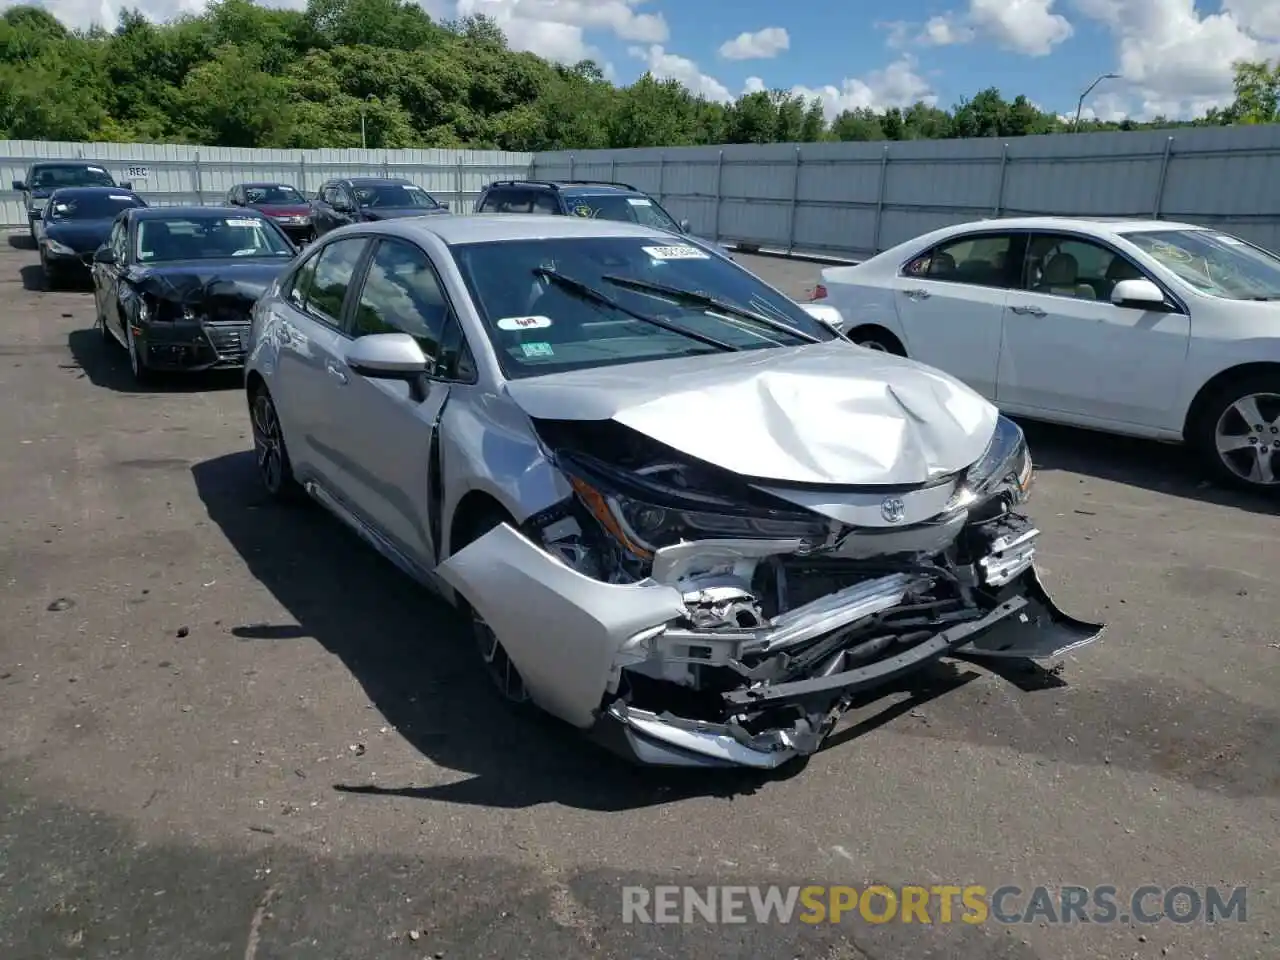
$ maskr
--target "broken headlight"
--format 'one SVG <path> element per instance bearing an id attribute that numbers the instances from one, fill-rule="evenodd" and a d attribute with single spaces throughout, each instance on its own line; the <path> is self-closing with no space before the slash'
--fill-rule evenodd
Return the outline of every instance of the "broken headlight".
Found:
<path id="1" fill-rule="evenodd" d="M 987 500 L 999 494 L 1006 494 L 1011 504 L 1020 504 L 1028 498 L 1033 480 L 1033 464 L 1023 431 L 1011 419 L 1001 416 L 997 420 L 996 429 L 985 453 L 967 472 L 967 490 L 972 503 Z"/>
<path id="2" fill-rule="evenodd" d="M 580 462 L 560 462 L 579 499 L 601 526 L 631 554 L 647 561 L 658 549 L 684 541 L 731 538 L 761 540 L 801 539 L 818 547 L 829 535 L 829 521 L 812 514 L 742 505 L 703 491 L 685 487 L 685 468 L 677 464 L 661 464 L 624 474 L 612 469 L 580 469 Z"/>

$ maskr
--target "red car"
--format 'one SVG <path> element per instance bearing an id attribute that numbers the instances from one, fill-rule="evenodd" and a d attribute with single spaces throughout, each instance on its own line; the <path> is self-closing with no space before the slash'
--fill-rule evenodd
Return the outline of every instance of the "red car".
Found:
<path id="1" fill-rule="evenodd" d="M 272 182 L 251 182 L 234 185 L 228 192 L 227 201 L 229 205 L 254 208 L 269 217 L 295 242 L 303 246 L 316 237 L 309 203 L 299 190 L 290 185 Z"/>

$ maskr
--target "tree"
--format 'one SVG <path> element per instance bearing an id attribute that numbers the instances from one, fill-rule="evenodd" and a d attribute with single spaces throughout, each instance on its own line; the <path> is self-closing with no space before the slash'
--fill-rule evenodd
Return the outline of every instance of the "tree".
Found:
<path id="1" fill-rule="evenodd" d="M 1233 64 L 1235 98 L 1232 104 L 1222 112 L 1222 117 L 1226 122 L 1247 124 L 1264 124 L 1280 122 L 1280 59 L 1274 65 L 1264 61 L 1240 61 Z"/>

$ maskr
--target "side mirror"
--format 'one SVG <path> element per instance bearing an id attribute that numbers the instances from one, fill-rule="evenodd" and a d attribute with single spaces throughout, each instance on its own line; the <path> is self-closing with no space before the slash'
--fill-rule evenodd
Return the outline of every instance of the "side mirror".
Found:
<path id="1" fill-rule="evenodd" d="M 421 377 L 430 371 L 430 363 L 417 341 L 410 335 L 403 333 L 385 333 L 362 336 L 353 341 L 346 350 L 346 362 L 353 372 L 370 379 L 395 380 L 409 383 L 416 400 L 421 398 Z"/>
<path id="2" fill-rule="evenodd" d="M 133 186 L 132 181 L 122 181 L 119 185 L 120 188 L 127 190 L 132 190 Z"/>
<path id="3" fill-rule="evenodd" d="M 1156 284 L 1146 279 L 1128 279 L 1117 283 L 1111 294 L 1111 302 L 1117 306 L 1145 309 L 1161 309 L 1165 304 L 1164 294 Z"/>
<path id="4" fill-rule="evenodd" d="M 108 265 L 116 263 L 116 258 L 114 250 L 108 246 L 103 245 L 96 250 L 93 256 L 94 262 Z"/>
<path id="5" fill-rule="evenodd" d="M 691 229 L 691 224 L 690 220 L 686 218 L 679 221 L 679 227 L 683 232 L 688 233 Z"/>
<path id="6" fill-rule="evenodd" d="M 449 201 L 439 201 L 439 206 L 446 210 L 450 210 L 451 209 Z"/>
<path id="7" fill-rule="evenodd" d="M 12 182 L 12 189 L 17 192 L 25 192 L 27 189 L 25 182 L 16 180 Z"/>
<path id="8" fill-rule="evenodd" d="M 814 318 L 830 326 L 838 331 L 842 328 L 844 320 L 838 309 L 830 305 L 809 303 L 802 303 L 801 307 Z"/>

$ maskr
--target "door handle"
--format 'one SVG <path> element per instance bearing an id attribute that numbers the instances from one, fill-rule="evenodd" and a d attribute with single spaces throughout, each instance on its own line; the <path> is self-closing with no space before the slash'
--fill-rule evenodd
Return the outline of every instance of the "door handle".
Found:
<path id="1" fill-rule="evenodd" d="M 341 383 L 346 385 L 348 378 L 346 374 L 334 361 L 331 360 L 326 362 L 325 367 L 327 373 L 328 373 Z"/>
<path id="2" fill-rule="evenodd" d="M 1042 309 L 1036 306 L 1015 306 L 1010 308 L 1013 313 L 1021 315 L 1027 315 L 1039 317 L 1046 317 L 1046 312 Z"/>
<path id="3" fill-rule="evenodd" d="M 927 299 L 932 295 L 926 290 L 921 288 L 913 290 L 905 291 L 905 295 L 909 298 L 915 300 L 920 300 Z"/>

